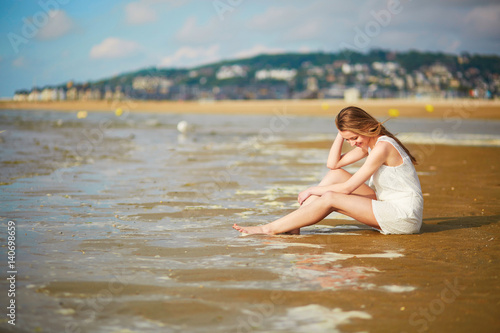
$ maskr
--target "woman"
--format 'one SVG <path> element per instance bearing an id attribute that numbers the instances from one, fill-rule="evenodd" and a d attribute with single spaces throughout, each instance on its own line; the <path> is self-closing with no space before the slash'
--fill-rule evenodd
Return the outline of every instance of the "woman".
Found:
<path id="1" fill-rule="evenodd" d="M 416 161 L 405 146 L 379 122 L 365 111 L 357 107 L 350 106 L 340 111 L 336 118 L 338 134 L 330 150 L 327 165 L 330 170 L 318 186 L 310 187 L 298 195 L 299 209 L 269 224 L 253 227 L 242 227 L 234 224 L 233 228 L 245 234 L 274 234 L 285 233 L 300 234 L 300 228 L 317 223 L 334 211 L 351 217 L 386 234 L 411 234 L 419 232 L 422 223 L 423 199 L 419 180 L 414 165 Z M 351 174 L 342 168 L 366 157 L 366 161 L 356 173 Z M 340 154 L 344 140 L 357 147 L 347 153 Z M 370 186 L 364 183 L 370 179 Z"/>

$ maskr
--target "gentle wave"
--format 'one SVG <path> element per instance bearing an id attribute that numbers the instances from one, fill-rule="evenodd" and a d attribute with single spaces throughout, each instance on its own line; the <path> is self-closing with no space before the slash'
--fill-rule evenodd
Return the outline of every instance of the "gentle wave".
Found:
<path id="1" fill-rule="evenodd" d="M 455 133 L 439 134 L 419 132 L 403 132 L 396 135 L 404 144 L 418 144 L 431 145 L 436 144 L 443 145 L 466 146 L 496 147 L 500 147 L 500 135 L 482 134 L 464 134 L 466 133 L 459 134 Z M 331 134 L 313 134 L 302 138 L 298 141 L 303 142 L 313 142 L 327 140 L 333 141 Z"/>
<path id="2" fill-rule="evenodd" d="M 444 145 L 467 146 L 497 147 L 500 147 L 500 135 L 467 134 L 448 134 L 438 135 L 427 133 L 410 132 L 408 133 L 402 133 L 398 135 L 398 138 L 405 143 L 414 144 L 423 144 L 430 145 L 435 144 Z"/>

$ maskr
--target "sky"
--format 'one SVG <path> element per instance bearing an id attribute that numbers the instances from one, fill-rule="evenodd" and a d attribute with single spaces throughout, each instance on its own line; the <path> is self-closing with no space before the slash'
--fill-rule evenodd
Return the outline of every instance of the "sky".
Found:
<path id="1" fill-rule="evenodd" d="M 459 54 L 463 52 L 500 55 L 500 0 L 331 0 L 142 0 L 128 1 L 106 0 L 1 0 L 0 8 L 0 98 L 12 97 L 16 90 L 60 84 L 68 81 L 83 82 L 92 81 L 144 68 L 190 67 L 222 60 L 253 56 L 264 53 L 303 52 L 337 52 L 347 48 L 362 52 L 377 48 L 399 51 L 416 50 Z"/>

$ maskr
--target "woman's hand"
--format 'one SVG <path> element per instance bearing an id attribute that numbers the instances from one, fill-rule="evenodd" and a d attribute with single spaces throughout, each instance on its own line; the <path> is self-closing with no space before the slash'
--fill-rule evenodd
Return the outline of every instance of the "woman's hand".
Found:
<path id="1" fill-rule="evenodd" d="M 298 197 L 298 201 L 300 205 L 302 205 L 304 201 L 312 195 L 314 194 L 314 187 L 311 187 L 299 193 Z"/>

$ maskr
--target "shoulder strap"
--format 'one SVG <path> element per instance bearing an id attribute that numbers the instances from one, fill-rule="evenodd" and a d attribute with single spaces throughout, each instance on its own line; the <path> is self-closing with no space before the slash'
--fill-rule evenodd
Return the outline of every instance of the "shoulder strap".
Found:
<path id="1" fill-rule="evenodd" d="M 377 142 L 382 141 L 388 142 L 392 144 L 397 150 L 402 158 L 405 159 L 410 159 L 409 157 L 401 146 L 392 138 L 384 135 L 384 136 L 379 137 L 377 140 Z"/>

